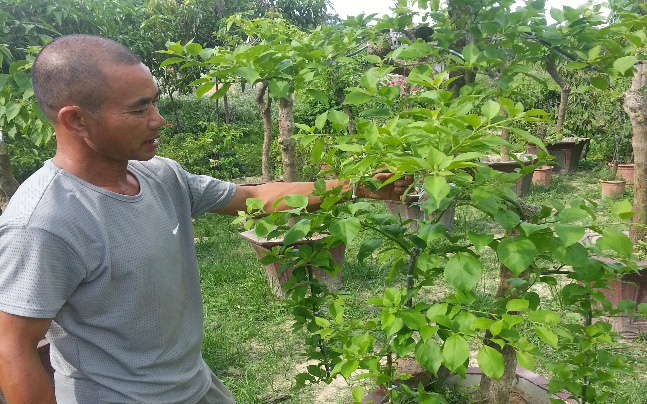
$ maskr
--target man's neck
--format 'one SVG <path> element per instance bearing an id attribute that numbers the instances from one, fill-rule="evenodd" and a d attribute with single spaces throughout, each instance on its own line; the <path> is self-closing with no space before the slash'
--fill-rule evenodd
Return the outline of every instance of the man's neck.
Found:
<path id="1" fill-rule="evenodd" d="M 119 161 L 96 160 L 90 161 L 83 159 L 77 159 L 71 158 L 57 151 L 56 155 L 52 160 L 54 164 L 87 182 L 106 190 L 120 194 L 132 196 L 139 194 L 140 189 L 137 179 L 128 171 L 128 161 L 118 162 Z"/>

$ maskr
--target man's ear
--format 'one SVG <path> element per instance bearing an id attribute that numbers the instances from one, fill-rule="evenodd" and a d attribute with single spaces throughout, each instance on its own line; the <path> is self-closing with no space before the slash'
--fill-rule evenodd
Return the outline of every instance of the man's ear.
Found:
<path id="1" fill-rule="evenodd" d="M 79 106 L 71 105 L 70 106 L 66 106 L 60 109 L 57 115 L 58 124 L 64 127 L 66 131 L 70 132 L 75 133 L 85 132 L 86 128 L 86 113 Z"/>

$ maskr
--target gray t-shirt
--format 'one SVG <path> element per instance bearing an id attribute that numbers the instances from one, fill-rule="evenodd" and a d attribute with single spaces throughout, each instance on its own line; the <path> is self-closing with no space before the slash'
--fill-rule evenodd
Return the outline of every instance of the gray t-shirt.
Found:
<path id="1" fill-rule="evenodd" d="M 57 404 L 135 403 L 142 404 L 190 404 L 198 402 L 210 387 L 210 373 L 201 356 L 203 321 L 202 302 L 191 220 L 195 215 L 224 206 L 235 193 L 235 185 L 204 176 L 188 174 L 174 161 L 157 157 L 147 162 L 129 162 L 129 171 L 139 180 L 140 192 L 137 196 L 125 196 L 96 187 L 61 169 L 50 161 L 23 183 L 0 218 L 0 311 L 22 316 L 54 319 L 46 338 L 50 341 L 52 364 L 56 371 Z"/>

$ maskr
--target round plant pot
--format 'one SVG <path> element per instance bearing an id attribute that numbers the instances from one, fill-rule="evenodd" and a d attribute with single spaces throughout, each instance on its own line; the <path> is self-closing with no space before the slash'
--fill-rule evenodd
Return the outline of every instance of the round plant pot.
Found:
<path id="1" fill-rule="evenodd" d="M 553 166 L 542 166 L 535 169 L 533 173 L 532 179 L 532 183 L 536 185 L 549 186 L 553 170 Z"/>
<path id="2" fill-rule="evenodd" d="M 602 197 L 605 198 L 616 198 L 621 196 L 625 193 L 626 180 L 614 180 L 612 181 L 600 180 Z"/>
<path id="3" fill-rule="evenodd" d="M 634 163 L 626 163 L 624 164 L 618 164 L 616 177 L 626 180 L 627 185 L 634 185 Z M 613 170 L 613 163 L 608 164 Z"/>

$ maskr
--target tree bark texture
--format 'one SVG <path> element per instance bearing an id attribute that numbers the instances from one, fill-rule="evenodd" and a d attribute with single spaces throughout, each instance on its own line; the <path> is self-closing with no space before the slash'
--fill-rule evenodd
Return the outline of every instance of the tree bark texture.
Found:
<path id="1" fill-rule="evenodd" d="M 629 117 L 632 125 L 633 135 L 632 140 L 634 159 L 634 203 L 633 208 L 636 214 L 632 219 L 632 223 L 645 225 L 647 222 L 647 144 L 647 98 L 644 92 L 647 88 L 647 65 L 643 62 L 638 64 L 636 73 L 633 79 L 630 89 L 626 91 L 623 104 L 625 111 Z M 630 231 L 630 237 L 635 244 L 640 240 L 644 240 L 647 235 L 647 230 L 638 226 L 632 225 Z"/>
<path id="2" fill-rule="evenodd" d="M 497 344 L 491 341 L 492 335 L 488 330 L 485 337 L 484 344 L 493 348 L 502 354 L 504 359 L 504 372 L 502 377 L 498 381 L 483 374 L 477 392 L 478 402 L 486 404 L 508 404 L 512 391 L 512 386 L 516 374 L 517 360 L 514 348 L 508 345 L 504 346 L 503 349 Z M 497 298 L 511 297 L 514 298 L 520 291 L 514 290 L 506 280 L 517 277 L 504 265 L 500 263 L 499 285 L 496 294 Z M 520 202 L 521 207 L 527 216 L 533 214 L 534 207 L 525 204 Z M 506 236 L 511 237 L 519 234 L 519 228 L 507 231 Z M 525 271 L 518 276 L 521 277 L 528 277 L 528 271 Z"/>
<path id="3" fill-rule="evenodd" d="M 223 102 L 224 116 L 225 124 L 229 125 L 230 123 L 230 118 L 229 109 L 228 98 L 226 94 L 225 94 L 223 98 Z"/>
<path id="4" fill-rule="evenodd" d="M 13 175 L 11 166 L 10 157 L 6 149 L 6 146 L 0 136 L 0 214 L 4 211 L 11 197 L 17 189 L 19 184 Z"/>
<path id="5" fill-rule="evenodd" d="M 284 182 L 294 182 L 298 181 L 298 175 L 295 154 L 295 146 L 293 136 L 294 130 L 293 106 L 294 102 L 291 96 L 290 99 L 282 98 L 279 99 L 279 115 L 278 119 L 279 127 L 279 136 L 278 141 L 282 156 L 283 172 L 283 176 Z"/>
<path id="6" fill-rule="evenodd" d="M 502 145 L 500 151 L 501 162 L 502 161 L 511 161 L 510 152 L 508 146 L 504 145 Z M 504 127 L 501 131 L 500 135 L 503 140 L 508 141 L 509 141 L 510 137 L 510 130 L 506 127 Z M 502 117 L 503 116 L 507 118 L 507 113 L 503 110 L 501 110 Z"/>
<path id="7" fill-rule="evenodd" d="M 272 175 L 270 163 L 270 155 L 272 140 L 272 129 L 271 106 L 271 99 L 268 94 L 266 102 L 265 97 L 268 88 L 268 84 L 266 81 L 259 83 L 256 98 L 257 106 L 262 116 L 264 131 L 264 136 L 262 154 L 262 181 L 272 181 Z"/>
<path id="8" fill-rule="evenodd" d="M 342 106 L 344 112 L 348 115 L 349 119 L 349 121 L 347 125 L 348 134 L 350 135 L 354 135 L 355 133 L 355 127 L 353 117 L 351 113 L 349 105 L 345 104 L 344 103 L 345 99 L 345 95 L 343 89 L 339 88 L 337 88 L 335 92 Z"/>
<path id="9" fill-rule="evenodd" d="M 546 58 L 546 69 L 549 74 L 558 85 L 561 91 L 560 96 L 560 102 L 557 117 L 556 132 L 561 133 L 564 125 L 567 111 L 568 101 L 571 89 L 570 84 L 568 83 L 561 77 L 553 60 L 549 58 Z"/>

